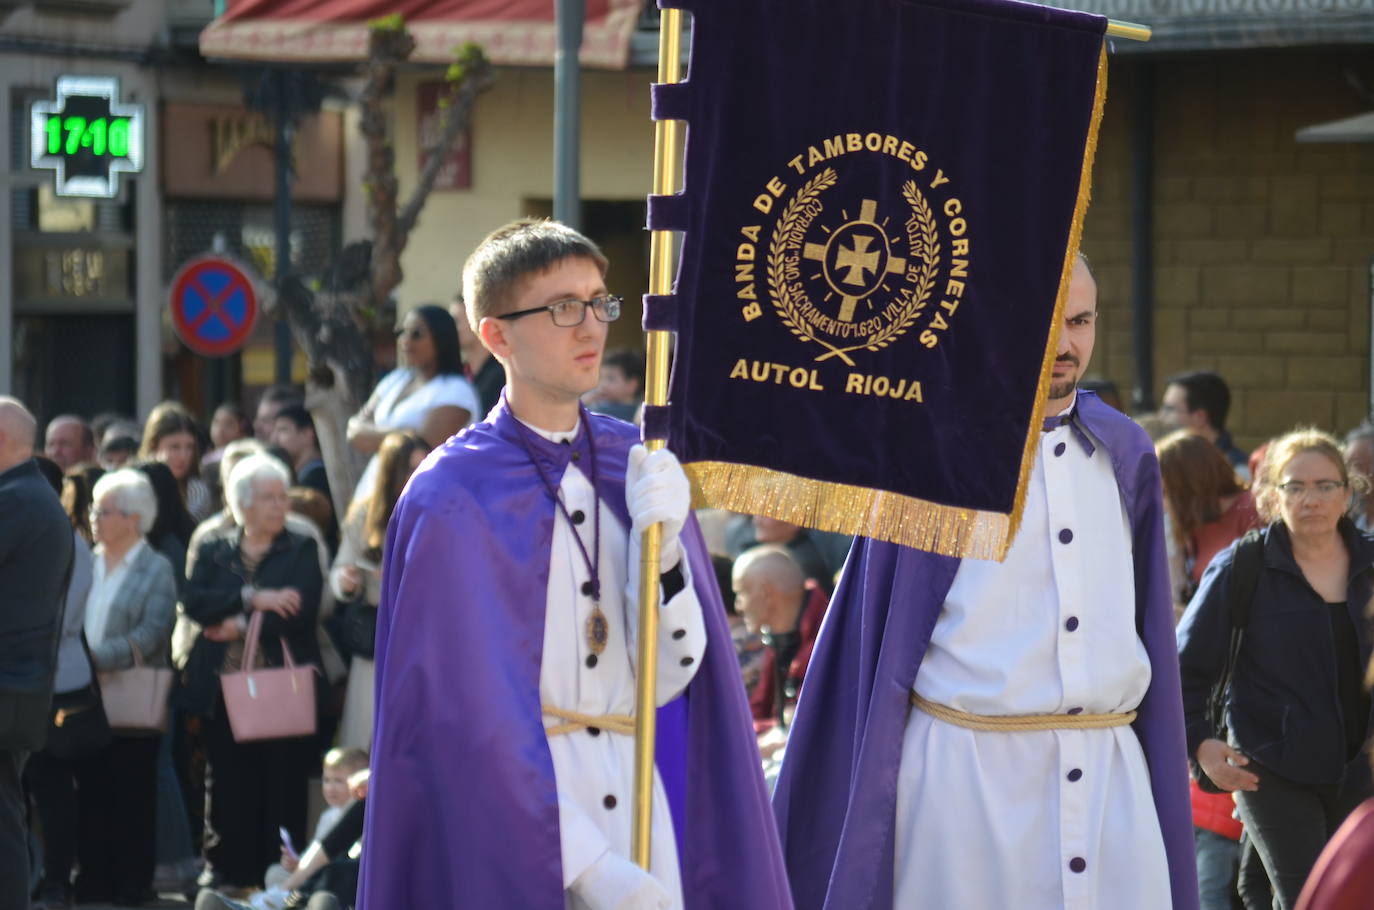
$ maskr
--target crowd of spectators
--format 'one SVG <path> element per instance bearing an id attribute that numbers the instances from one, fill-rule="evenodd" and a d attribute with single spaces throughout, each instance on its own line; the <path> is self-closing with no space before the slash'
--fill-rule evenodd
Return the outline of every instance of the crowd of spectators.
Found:
<path id="1" fill-rule="evenodd" d="M 199 907 L 352 905 L 346 864 L 356 860 L 356 836 L 326 837 L 334 825 L 361 825 L 365 779 L 341 783 L 364 768 L 372 727 L 373 659 L 386 527 L 404 484 L 432 447 L 487 412 L 501 392 L 490 357 L 463 371 L 470 333 L 457 304 L 412 310 L 398 334 L 405 364 L 387 376 L 348 426 L 348 439 L 370 466 L 354 491 L 334 490 L 309 409 L 290 387 L 268 389 L 252 414 L 233 401 L 217 408 L 206 428 L 175 401 L 158 405 L 142 425 L 127 417 L 60 415 L 48 420 L 38 458 L 36 424 L 18 402 L 0 404 L 0 497 L 34 466 L 64 515 L 72 552 L 52 680 L 48 744 L 29 759 L 22 777 L 43 859 L 33 878 L 45 907 L 55 910 L 89 899 L 138 906 L 158 889 L 205 890 Z M 1329 906 L 1298 901 L 1315 865 L 1329 888 L 1336 862 L 1318 857 L 1347 816 L 1369 795 L 1370 697 L 1362 682 L 1371 647 L 1369 605 L 1374 567 L 1373 423 L 1352 428 L 1343 440 L 1301 427 L 1245 454 L 1228 433 L 1229 390 L 1215 373 L 1191 372 L 1169 379 L 1159 413 L 1138 418 L 1157 439 L 1183 678 L 1203 908 Z M 769 518 L 701 510 L 698 517 L 715 561 L 766 770 L 776 770 L 813 647 L 850 540 Z M 218 676 L 243 669 L 246 630 L 254 613 L 263 615 L 259 657 L 271 667 L 291 658 L 320 668 L 315 735 L 247 743 L 235 740 Z M 137 667 L 175 670 L 166 724 L 149 730 L 99 724 L 101 678 Z M 643 358 L 612 351 L 588 405 L 632 420 L 642 400 Z M 306 840 L 309 781 L 323 767 L 328 814 Z M 0 779 L 15 763 L 0 742 Z M 1212 690 L 1229 680 L 1219 717 Z M 1240 621 L 1235 591 L 1252 591 Z M 1262 556 L 1247 569 L 1247 547 Z"/>
<path id="2" fill-rule="evenodd" d="M 365 768 L 372 723 L 371 665 L 386 524 L 404 483 L 432 447 L 421 432 L 443 439 L 470 421 L 479 404 L 460 371 L 454 320 L 435 306 L 406 320 L 403 371 L 353 424 L 361 455 L 374 455 L 380 469 L 347 507 L 341 529 L 314 422 L 298 390 L 275 386 L 261 397 L 252 423 L 235 401 L 218 406 L 206 427 L 177 402 L 162 402 L 143 423 L 119 415 L 53 417 L 40 437 L 37 421 L 16 400 L 0 400 L 0 496 L 6 496 L 2 572 L 22 572 L 20 537 L 43 530 L 17 520 L 35 494 L 33 478 L 48 491 L 68 546 L 56 583 L 66 586 L 54 664 L 34 667 L 24 684 L 52 692 L 28 726 L 47 729 L 2 738 L 0 757 L 15 779 L 1 793 L 10 835 L 30 841 L 5 846 L 34 857 L 28 874 L 5 865 L 6 885 L 50 910 L 91 902 L 141 906 L 160 892 L 208 890 L 232 900 L 260 894 L 269 865 L 288 863 L 280 906 L 322 870 L 323 824 L 307 839 L 308 779 L 321 773 L 321 758 L 338 741 L 346 757 L 324 763 L 326 802 L 342 816 L 349 790 L 334 778 Z M 262 615 L 256 666 L 281 666 L 288 651 L 296 663 L 319 668 L 316 734 L 239 743 L 234 734 L 218 677 L 243 668 L 249 618 Z M 145 691 L 161 702 L 161 715 L 131 722 L 110 702 L 119 674 L 161 672 L 171 685 Z M 310 845 L 303 858 L 282 852 L 291 843 Z M 20 710 L 4 697 L 0 712 Z"/>

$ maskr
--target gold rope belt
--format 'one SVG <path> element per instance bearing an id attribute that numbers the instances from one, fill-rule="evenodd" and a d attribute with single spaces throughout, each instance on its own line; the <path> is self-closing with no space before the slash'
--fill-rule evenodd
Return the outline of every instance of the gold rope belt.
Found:
<path id="1" fill-rule="evenodd" d="M 912 705 L 933 717 L 964 728 L 983 731 L 1016 732 L 1059 729 L 1100 729 L 1127 725 L 1133 722 L 1138 714 L 1134 711 L 1121 713 L 987 716 L 960 711 L 931 701 L 912 691 L 910 699 Z"/>
<path id="2" fill-rule="evenodd" d="M 595 728 L 633 736 L 635 728 L 634 717 L 627 715 L 608 714 L 604 715 L 592 715 L 569 711 L 546 705 L 541 705 L 542 713 L 565 722 L 545 729 L 546 735 L 552 737 L 588 728 Z"/>

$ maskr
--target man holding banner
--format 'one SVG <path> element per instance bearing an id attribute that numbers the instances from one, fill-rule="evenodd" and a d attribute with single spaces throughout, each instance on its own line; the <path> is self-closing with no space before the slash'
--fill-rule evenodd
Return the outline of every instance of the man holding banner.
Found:
<path id="1" fill-rule="evenodd" d="M 506 370 L 506 390 L 487 420 L 452 438 L 421 465 L 399 501 L 389 529 L 377 637 L 377 715 L 359 907 L 370 910 L 473 907 L 590 910 L 700 910 L 730 906 L 783 910 L 791 905 L 734 652 L 708 554 L 689 512 L 688 484 L 672 452 L 646 453 L 633 426 L 580 408 L 579 398 L 597 384 L 608 324 L 620 315 L 620 302 L 603 285 L 607 261 L 591 240 L 554 221 L 520 221 L 493 232 L 472 254 L 464 270 L 464 296 L 473 330 Z M 634 731 L 637 566 L 641 529 L 655 522 L 663 524 L 658 690 L 659 730 L 649 869 L 630 861 Z"/>
<path id="2" fill-rule="evenodd" d="M 812 664 L 778 787 L 776 806 L 798 907 L 909 906 L 1067 908 L 1195 908 L 1198 895 L 1185 869 L 1172 868 L 1161 831 L 1162 815 L 1177 813 L 1169 772 L 1184 780 L 1181 764 L 1147 760 L 1146 749 L 1172 737 L 1177 670 L 1143 640 L 1138 625 L 1159 626 L 1168 606 L 1167 572 L 1160 551 L 1158 470 L 1145 432 L 1089 393 L 1074 391 L 1092 353 L 1097 289 L 1082 257 L 1074 265 L 1040 440 L 1019 530 L 1003 562 L 943 557 L 876 541 L 862 541 L 852 555 Z M 834 724 L 836 705 L 852 701 L 855 687 L 871 694 L 866 719 L 840 709 L 853 728 Z M 861 652 L 867 626 L 886 629 L 876 667 Z M 834 814 L 814 810 L 818 777 L 832 795 L 820 799 Z M 912 708 L 882 692 L 890 685 L 908 693 Z M 862 742 L 855 762 L 835 751 Z"/>
<path id="3" fill-rule="evenodd" d="M 774 802 L 794 899 L 799 908 L 991 907 L 1193 910 L 1198 904 L 1177 659 L 1165 563 L 1158 465 L 1148 438 L 1135 424 L 1075 387 L 1092 354 L 1097 291 L 1078 253 L 1106 87 L 1104 18 L 1004 0 L 681 0 L 693 15 L 691 79 L 654 88 L 654 117 L 689 123 L 684 193 L 650 197 L 649 227 L 684 232 L 676 288 L 646 299 L 645 326 L 678 331 L 669 408 L 646 408 L 646 436 L 664 431 L 706 505 L 857 536 L 807 671 Z"/>

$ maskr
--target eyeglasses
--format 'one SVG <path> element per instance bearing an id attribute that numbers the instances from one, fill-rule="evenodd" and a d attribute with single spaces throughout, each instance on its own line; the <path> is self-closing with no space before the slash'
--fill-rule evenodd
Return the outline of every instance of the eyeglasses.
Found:
<path id="1" fill-rule="evenodd" d="M 90 516 L 92 520 L 96 520 L 114 514 L 123 516 L 127 516 L 131 513 L 123 510 L 113 509 L 95 509 L 90 512 Z"/>
<path id="2" fill-rule="evenodd" d="M 621 313 L 623 302 L 621 297 L 614 295 L 606 295 L 587 300 L 571 299 L 561 300 L 549 305 L 530 308 L 500 315 L 496 317 L 508 321 L 547 310 L 556 326 L 565 327 L 573 327 L 583 324 L 588 308 L 593 311 L 598 321 L 605 323 L 611 323 L 618 319 Z"/>
<path id="3" fill-rule="evenodd" d="M 1302 482 L 1292 481 L 1279 484 L 1278 488 L 1287 499 L 1300 499 L 1310 493 L 1315 495 L 1319 499 L 1329 499 L 1347 486 L 1345 482 L 1326 480 L 1309 484 Z"/>

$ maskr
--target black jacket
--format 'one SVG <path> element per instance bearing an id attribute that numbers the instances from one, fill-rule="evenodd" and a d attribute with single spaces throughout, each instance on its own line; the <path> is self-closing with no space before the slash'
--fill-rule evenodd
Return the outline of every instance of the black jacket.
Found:
<path id="1" fill-rule="evenodd" d="M 53 490 L 31 459 L 0 474 L 0 749 L 40 749 L 47 730 L 47 712 L 55 673 L 57 644 L 73 555 L 72 525 Z"/>
<path id="2" fill-rule="evenodd" d="M 472 379 L 472 383 L 478 396 L 481 413 L 472 416 L 478 421 L 482 421 L 500 399 L 501 392 L 506 382 L 504 368 L 494 356 L 488 355 L 482 366 L 476 372 Z"/>
<path id="3" fill-rule="evenodd" d="M 274 612 L 264 612 L 260 648 L 269 666 L 283 665 L 281 641 L 284 637 L 296 664 L 322 665 L 316 632 L 323 581 L 314 539 L 283 530 L 273 541 L 251 580 L 253 587 L 264 589 L 291 587 L 300 591 L 302 607 L 298 614 L 286 620 Z M 240 554 L 241 529 L 229 537 L 208 541 L 198 548 L 194 569 L 185 587 L 183 606 L 186 614 L 205 628 L 235 616 L 251 617 L 242 600 L 242 588 L 249 583 Z M 206 639 L 202 633 L 195 641 L 180 680 L 178 703 L 192 713 L 209 715 L 215 712 L 219 696 L 218 676 L 228 645 Z M 315 688 L 322 698 L 326 688 L 322 678 Z"/>
<path id="4" fill-rule="evenodd" d="M 1302 785 L 1338 784 L 1347 764 L 1346 734 L 1337 684 L 1336 657 L 1328 605 L 1308 584 L 1293 556 L 1288 531 L 1280 521 L 1263 530 L 1263 566 L 1233 677 L 1227 717 L 1233 746 L 1279 775 Z M 1213 559 L 1177 630 L 1189 755 L 1194 755 L 1201 742 L 1213 735 L 1205 718 L 1208 693 L 1223 671 L 1231 626 L 1228 597 L 1235 552 L 1234 544 Z M 1340 528 L 1351 561 L 1346 603 L 1358 637 L 1361 669 L 1368 665 L 1372 649 L 1370 622 L 1364 612 L 1374 588 L 1374 540 L 1343 519 Z"/>

